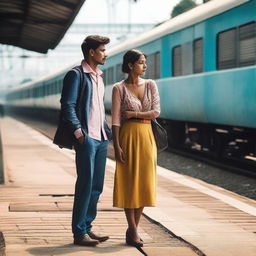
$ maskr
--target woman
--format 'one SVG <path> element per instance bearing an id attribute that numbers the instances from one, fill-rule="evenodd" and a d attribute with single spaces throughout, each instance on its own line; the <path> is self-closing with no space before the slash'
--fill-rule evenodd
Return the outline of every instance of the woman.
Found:
<path id="1" fill-rule="evenodd" d="M 135 246 L 143 246 L 143 241 L 139 236 L 137 230 L 141 215 L 145 206 L 155 206 L 156 188 L 156 161 L 157 151 L 150 121 L 160 115 L 160 101 L 156 83 L 152 80 L 141 79 L 141 76 L 145 74 L 146 68 L 146 56 L 143 52 L 134 49 L 127 52 L 123 58 L 122 71 L 128 74 L 128 78 L 114 85 L 112 93 L 112 119 L 113 139 L 115 152 L 116 164 L 113 205 L 116 207 L 124 208 L 128 224 L 128 228 L 126 232 L 126 243 Z"/>

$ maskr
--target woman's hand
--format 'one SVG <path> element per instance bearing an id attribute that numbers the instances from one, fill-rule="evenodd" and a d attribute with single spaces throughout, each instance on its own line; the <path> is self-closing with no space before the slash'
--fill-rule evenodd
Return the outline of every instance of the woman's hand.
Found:
<path id="1" fill-rule="evenodd" d="M 125 155 L 121 147 L 120 148 L 119 137 L 119 133 L 120 127 L 115 125 L 112 125 L 113 138 L 113 142 L 115 153 L 115 157 L 116 161 L 118 161 L 122 163 L 125 163 Z"/>
<path id="2" fill-rule="evenodd" d="M 138 112 L 130 111 L 126 111 L 124 112 L 124 116 L 126 119 L 135 118 L 136 118 L 136 113 Z"/>
<path id="3" fill-rule="evenodd" d="M 125 155 L 122 149 L 120 148 L 122 147 L 117 147 L 115 150 L 115 157 L 116 161 L 118 161 L 122 163 L 125 163 Z"/>

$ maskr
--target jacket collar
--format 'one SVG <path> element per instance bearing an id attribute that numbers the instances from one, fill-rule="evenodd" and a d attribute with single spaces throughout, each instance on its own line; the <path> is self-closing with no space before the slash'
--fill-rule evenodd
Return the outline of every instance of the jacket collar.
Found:
<path id="1" fill-rule="evenodd" d="M 95 76 L 98 75 L 102 75 L 103 72 L 98 68 L 96 68 L 96 71 L 93 70 L 88 63 L 84 60 L 82 60 L 81 64 L 84 72 L 87 73 L 94 74 Z"/>

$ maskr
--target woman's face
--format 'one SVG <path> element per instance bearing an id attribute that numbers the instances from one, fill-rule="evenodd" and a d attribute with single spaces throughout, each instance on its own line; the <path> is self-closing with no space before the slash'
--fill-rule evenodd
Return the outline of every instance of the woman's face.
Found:
<path id="1" fill-rule="evenodd" d="M 146 59 L 144 55 L 141 55 L 139 59 L 133 64 L 131 66 L 131 72 L 132 72 L 137 75 L 144 75 L 146 71 L 147 66 L 146 63 Z"/>

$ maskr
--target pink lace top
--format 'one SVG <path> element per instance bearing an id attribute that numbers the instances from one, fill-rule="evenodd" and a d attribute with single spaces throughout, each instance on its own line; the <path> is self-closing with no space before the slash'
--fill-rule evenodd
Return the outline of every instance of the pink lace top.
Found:
<path id="1" fill-rule="evenodd" d="M 152 112 L 152 119 L 158 117 L 160 113 L 160 100 L 158 90 L 155 81 L 151 80 L 146 80 L 145 88 L 144 93 L 142 100 L 138 99 L 135 95 L 133 95 L 125 85 L 124 80 L 120 81 L 113 86 L 112 95 L 112 125 L 121 126 L 125 120 L 123 113 L 126 111 L 147 112 L 150 111 Z"/>

